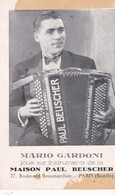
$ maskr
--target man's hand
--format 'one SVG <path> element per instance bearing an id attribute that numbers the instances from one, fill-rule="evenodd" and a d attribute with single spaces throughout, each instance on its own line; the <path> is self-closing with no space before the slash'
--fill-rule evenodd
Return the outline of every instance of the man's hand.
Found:
<path id="1" fill-rule="evenodd" d="M 115 108 L 111 107 L 107 112 L 104 112 L 100 111 L 99 114 L 95 115 L 95 121 L 99 123 L 103 126 L 107 126 L 105 125 L 110 124 L 113 122 L 115 122 Z"/>
<path id="2" fill-rule="evenodd" d="M 32 99 L 28 101 L 27 102 L 25 106 L 23 107 L 21 107 L 20 111 L 20 115 L 21 119 L 25 121 L 28 117 L 36 116 L 40 116 L 41 115 L 42 107 L 41 109 L 40 104 L 38 100 L 34 98 L 35 99 Z"/>

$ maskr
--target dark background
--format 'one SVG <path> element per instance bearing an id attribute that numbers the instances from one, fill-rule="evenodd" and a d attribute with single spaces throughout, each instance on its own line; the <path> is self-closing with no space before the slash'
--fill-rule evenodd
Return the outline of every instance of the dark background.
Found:
<path id="1" fill-rule="evenodd" d="M 109 72 L 113 75 L 113 81 L 115 81 L 115 55 L 114 57 L 115 51 L 115 9 L 99 9 L 97 10 L 57 10 L 62 16 L 65 25 L 66 33 L 66 42 L 65 49 L 81 55 L 85 55 L 94 59 L 98 70 L 101 70 Z M 11 89 L 12 77 L 12 73 L 15 65 L 20 62 L 31 57 L 36 54 L 39 53 L 40 49 L 39 45 L 34 41 L 33 34 L 33 21 L 37 15 L 39 15 L 43 10 L 37 11 L 33 11 L 10 11 L 9 14 L 9 75 L 10 91 Z M 22 134 L 23 130 L 22 128 L 18 128 L 16 125 L 10 124 L 9 135 L 9 145 L 13 146 L 17 145 L 18 137 Z M 107 140 L 107 145 L 115 144 L 115 132 L 113 131 L 108 141 Z M 112 98 L 114 105 L 115 100 Z M 110 92 L 111 97 L 113 92 Z"/>

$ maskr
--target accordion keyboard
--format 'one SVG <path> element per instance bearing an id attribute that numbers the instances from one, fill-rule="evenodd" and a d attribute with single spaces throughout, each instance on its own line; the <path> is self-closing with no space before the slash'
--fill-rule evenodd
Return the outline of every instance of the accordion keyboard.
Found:
<path id="1" fill-rule="evenodd" d="M 103 127 L 102 128 L 101 124 L 97 123 L 95 120 L 95 115 L 100 113 L 98 112 L 101 111 L 105 111 L 107 106 L 107 92 L 108 90 L 107 83 L 106 81 L 102 81 L 102 84 L 101 82 L 97 82 L 95 85 L 94 98 L 93 110 L 92 125 L 91 141 L 91 143 L 92 143 L 101 138 L 104 136 Z"/>
<path id="2" fill-rule="evenodd" d="M 41 115 L 39 116 L 39 120 L 41 132 L 45 137 L 48 137 L 48 133 L 47 122 L 45 108 L 44 100 L 43 89 L 42 84 L 43 86 L 41 79 L 40 80 L 40 75 L 34 74 L 34 86 L 35 90 L 36 98 L 39 102 L 41 109 L 42 107 Z"/>

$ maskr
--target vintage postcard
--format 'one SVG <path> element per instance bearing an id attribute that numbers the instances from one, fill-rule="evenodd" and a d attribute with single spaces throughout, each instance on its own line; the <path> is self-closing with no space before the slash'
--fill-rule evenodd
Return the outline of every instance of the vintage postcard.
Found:
<path id="1" fill-rule="evenodd" d="M 94 1 L 94 4 L 88 1 L 83 4 L 81 1 L 62 1 L 56 5 L 54 1 L 45 0 L 41 2 L 28 0 L 16 1 L 9 2 L 7 1 L 0 1 L 1 27 L 0 33 L 1 43 L 0 50 L 1 48 L 1 68 L 0 87 L 1 91 L 0 132 L 1 136 L 0 151 L 1 158 L 0 163 L 1 170 L 0 185 L 0 190 L 85 190 L 97 190 L 101 189 L 115 190 L 115 162 L 114 158 L 115 148 L 115 58 L 115 14 L 114 1 L 107 2 L 105 1 Z"/>

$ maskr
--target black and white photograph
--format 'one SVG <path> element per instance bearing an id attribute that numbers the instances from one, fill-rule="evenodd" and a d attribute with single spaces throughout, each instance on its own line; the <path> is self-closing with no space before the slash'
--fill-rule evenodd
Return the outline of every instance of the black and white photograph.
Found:
<path id="1" fill-rule="evenodd" d="M 0 190 L 11 190 L 12 194 L 21 190 L 28 193 L 39 192 L 43 190 L 56 190 L 55 191 L 61 190 L 70 192 L 74 191 L 80 193 L 88 191 L 93 192 L 105 190 L 108 194 L 109 190 L 115 189 L 115 161 L 114 157 L 115 149 L 115 59 L 115 8 L 112 0 L 108 2 L 106 0 L 100 1 L 96 0 L 92 1 L 88 0 L 84 1 L 80 0 L 62 0 L 58 1 L 54 0 L 11 0 L 0 0 L 0 36 L 1 40 L 0 49 L 1 56 L 0 60 L 1 68 L 0 89 L 1 93 L 0 100 L 1 109 L 0 114 L 0 133 L 1 137 L 0 146 L 0 152 L 1 156 L 0 163 L 1 171 L 0 186 Z"/>
<path id="2" fill-rule="evenodd" d="M 82 145 L 115 145 L 115 70 L 115 20 L 115 9 L 87 9 L 85 10 L 53 10 L 9 11 L 9 97 L 9 146 L 63 146 L 72 145 L 77 146 Z"/>

